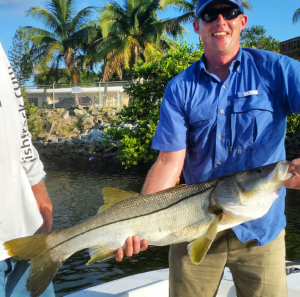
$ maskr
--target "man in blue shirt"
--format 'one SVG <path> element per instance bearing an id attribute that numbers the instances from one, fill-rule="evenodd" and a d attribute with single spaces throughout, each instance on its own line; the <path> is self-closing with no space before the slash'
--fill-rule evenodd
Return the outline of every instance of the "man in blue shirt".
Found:
<path id="1" fill-rule="evenodd" d="M 300 63 L 287 57 L 271 52 L 253 49 L 240 48 L 239 41 L 240 33 L 247 25 L 247 16 L 243 14 L 242 0 L 199 0 L 196 11 L 197 19 L 193 23 L 194 31 L 201 36 L 205 53 L 200 60 L 178 75 L 168 84 L 161 107 L 161 115 L 152 147 L 160 151 L 159 157 L 149 172 L 141 193 L 150 194 L 174 186 L 182 170 L 187 185 L 216 178 L 225 175 L 262 166 L 285 159 L 284 141 L 287 115 L 291 113 L 300 113 Z M 268 213 L 262 218 L 242 224 L 230 230 L 220 232 L 203 261 L 197 266 L 192 264 L 188 256 L 186 243 L 174 245 L 170 248 L 170 296 L 200 296 L 215 297 L 225 264 L 231 269 L 237 290 L 238 296 L 275 296 L 282 297 L 287 296 L 286 288 L 284 228 L 286 224 L 284 209 L 285 188 L 284 187 Z M 300 188 L 300 158 L 291 162 L 290 169 L 296 175 L 286 182 L 285 186 L 291 188 Z M 140 251 L 140 244 L 138 236 L 127 240 L 126 256 Z M 121 248 L 115 259 L 120 260 L 124 256 Z M 141 244 L 142 251 L 148 246 L 145 240 Z"/>

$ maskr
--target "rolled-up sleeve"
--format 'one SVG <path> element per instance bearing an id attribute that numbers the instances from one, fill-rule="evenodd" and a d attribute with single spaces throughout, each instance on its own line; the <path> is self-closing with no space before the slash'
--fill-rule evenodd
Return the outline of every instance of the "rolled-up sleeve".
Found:
<path id="1" fill-rule="evenodd" d="M 187 147 L 188 131 L 188 123 L 186 115 L 182 108 L 182 104 L 177 98 L 184 98 L 184 96 L 179 96 L 179 91 L 176 85 L 170 83 L 167 87 L 162 102 L 160 112 L 160 117 L 152 144 L 152 148 L 157 150 L 168 151 L 178 151 L 183 149 Z"/>
<path id="2" fill-rule="evenodd" d="M 26 174 L 30 184 L 32 186 L 36 184 L 42 180 L 45 176 L 46 174 L 44 170 L 44 167 L 39 157 L 39 155 L 37 151 L 34 147 L 35 146 L 31 145 L 32 149 L 32 154 L 33 158 L 31 162 L 21 162 L 21 164 Z"/>

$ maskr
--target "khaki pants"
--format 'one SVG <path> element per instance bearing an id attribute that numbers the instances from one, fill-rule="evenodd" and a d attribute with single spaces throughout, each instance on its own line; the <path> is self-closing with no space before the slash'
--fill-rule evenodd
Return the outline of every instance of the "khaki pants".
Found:
<path id="1" fill-rule="evenodd" d="M 202 262 L 198 266 L 192 263 L 187 253 L 187 243 L 183 243 L 171 246 L 169 255 L 170 277 L 170 297 L 211 297 L 216 296 L 219 284 L 223 274 L 224 267 L 227 266 L 231 270 L 238 297 L 286 297 L 287 293 L 285 263 L 285 242 L 284 237 L 285 233 L 284 229 L 275 240 L 263 246 L 257 246 L 257 241 L 251 240 L 244 243 L 239 241 L 231 229 L 219 233 Z"/>

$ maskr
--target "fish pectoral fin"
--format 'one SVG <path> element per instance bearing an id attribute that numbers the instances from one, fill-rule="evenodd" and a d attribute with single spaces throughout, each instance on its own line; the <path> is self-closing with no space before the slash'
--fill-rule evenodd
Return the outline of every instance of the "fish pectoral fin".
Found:
<path id="1" fill-rule="evenodd" d="M 113 250 L 107 249 L 101 246 L 99 246 L 97 247 L 89 248 L 89 253 L 91 258 L 87 263 L 86 265 L 89 265 L 99 261 L 103 261 L 114 256 L 116 254 L 116 250 Z"/>
<path id="2" fill-rule="evenodd" d="M 191 260 L 194 264 L 198 264 L 202 261 L 210 247 L 213 241 L 217 234 L 218 230 L 219 224 L 222 218 L 222 215 L 219 215 L 210 225 L 206 233 L 197 239 L 188 244 L 188 252 Z"/>
<path id="3" fill-rule="evenodd" d="M 132 191 L 126 191 L 118 189 L 107 187 L 106 187 L 102 189 L 104 203 L 100 208 L 98 212 L 100 213 L 101 212 L 107 209 L 113 205 L 129 198 L 139 195 L 140 194 Z"/>

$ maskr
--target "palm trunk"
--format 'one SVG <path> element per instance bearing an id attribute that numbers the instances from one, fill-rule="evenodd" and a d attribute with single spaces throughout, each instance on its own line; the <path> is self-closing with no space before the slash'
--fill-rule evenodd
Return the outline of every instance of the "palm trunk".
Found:
<path id="1" fill-rule="evenodd" d="M 75 73 L 73 73 L 72 76 L 72 82 L 74 87 L 76 87 L 78 84 L 78 75 Z M 79 94 L 77 93 L 73 94 L 75 95 L 75 105 L 78 106 L 79 104 Z"/>

